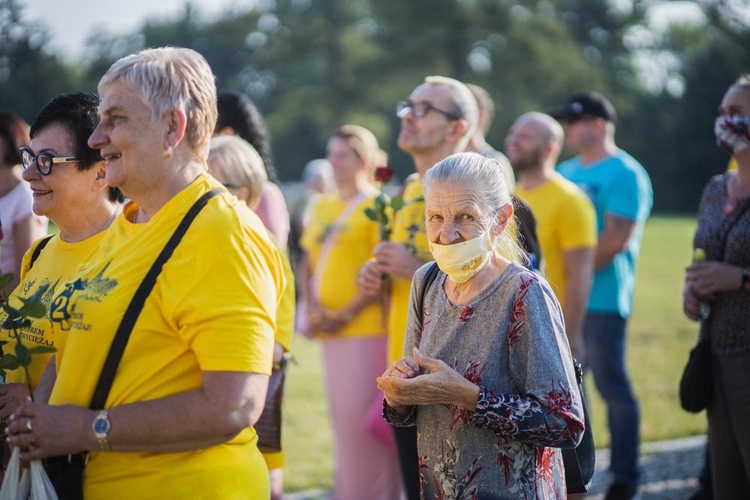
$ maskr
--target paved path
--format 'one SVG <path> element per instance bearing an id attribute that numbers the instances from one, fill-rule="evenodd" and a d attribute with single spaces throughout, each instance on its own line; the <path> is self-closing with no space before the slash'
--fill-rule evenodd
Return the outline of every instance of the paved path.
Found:
<path id="1" fill-rule="evenodd" d="M 643 474 L 638 496 L 639 500 L 683 500 L 689 497 L 699 484 L 697 478 L 702 468 L 706 438 L 702 436 L 698 436 L 670 441 L 642 444 L 640 463 Z M 601 500 L 612 477 L 607 471 L 609 464 L 609 450 L 598 450 L 596 469 L 590 493 L 585 496 L 585 500 Z M 284 500 L 328 500 L 328 492 L 324 490 L 315 490 L 285 495 Z"/>
<path id="2" fill-rule="evenodd" d="M 644 500 L 685 500 L 698 488 L 698 477 L 703 465 L 706 436 L 698 436 L 671 441 L 646 443 L 641 446 L 640 464 L 642 472 L 641 484 L 639 490 L 639 499 Z M 611 480 L 611 476 L 607 470 L 609 466 L 609 450 L 598 450 L 595 476 L 590 493 L 585 496 L 586 500 L 595 500 L 602 499 Z"/>

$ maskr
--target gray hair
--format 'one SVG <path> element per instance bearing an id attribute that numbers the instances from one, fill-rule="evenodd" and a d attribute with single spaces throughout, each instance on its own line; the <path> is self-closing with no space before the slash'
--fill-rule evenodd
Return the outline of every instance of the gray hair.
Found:
<path id="1" fill-rule="evenodd" d="M 237 187 L 245 187 L 249 190 L 248 206 L 255 208 L 260 199 L 262 191 L 268 179 L 263 161 L 257 151 L 247 142 L 238 136 L 224 135 L 215 137 L 211 140 L 208 160 L 210 173 L 216 174 L 227 183 Z"/>
<path id="2" fill-rule="evenodd" d="M 499 163 L 495 160 L 476 153 L 459 153 L 447 157 L 428 170 L 423 179 L 425 198 L 429 199 L 430 191 L 435 182 L 453 182 L 470 188 L 473 192 L 473 197 L 484 219 L 493 219 L 500 209 L 508 205 L 512 205 L 512 197 L 507 187 L 505 177 Z M 509 219 L 506 228 L 494 242 L 495 249 L 504 257 L 510 260 L 520 262 L 525 259 L 525 253 L 519 243 L 515 216 Z"/>
<path id="3" fill-rule="evenodd" d="M 425 78 L 425 83 L 430 85 L 447 87 L 449 90 L 449 95 L 453 108 L 453 112 L 468 124 L 467 128 L 462 137 L 466 145 L 474 134 L 478 125 L 479 111 L 477 101 L 469 88 L 463 83 L 455 79 L 442 76 L 429 76 Z"/>
<path id="4" fill-rule="evenodd" d="M 99 93 L 116 81 L 122 81 L 133 87 L 139 92 L 142 99 L 152 110 L 152 120 L 162 117 L 171 109 L 181 109 L 187 117 L 186 138 L 194 153 L 200 161 L 205 161 L 208 153 L 209 143 L 217 118 L 217 94 L 215 78 L 206 59 L 196 51 L 186 48 L 162 47 L 142 51 L 122 58 L 115 62 L 103 76 L 98 85 Z"/>
<path id="5" fill-rule="evenodd" d="M 750 73 L 745 73 L 740 75 L 736 81 L 732 85 L 732 87 L 737 87 L 741 88 L 745 90 L 750 90 Z"/>

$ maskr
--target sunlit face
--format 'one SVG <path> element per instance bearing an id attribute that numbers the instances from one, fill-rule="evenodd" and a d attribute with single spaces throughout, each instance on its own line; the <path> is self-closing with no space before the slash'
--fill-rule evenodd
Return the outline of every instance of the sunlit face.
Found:
<path id="1" fill-rule="evenodd" d="M 335 135 L 329 141 L 327 147 L 326 157 L 333 167 L 334 180 L 339 187 L 351 185 L 356 181 L 356 177 L 365 169 L 365 164 L 348 142 L 344 139 Z"/>
<path id="2" fill-rule="evenodd" d="M 77 169 L 77 163 L 67 162 L 65 163 L 55 163 L 49 175 L 42 175 L 34 162 L 22 172 L 23 179 L 30 184 L 33 196 L 33 210 L 35 214 L 46 216 L 58 225 L 78 216 L 90 206 L 91 195 L 107 196 L 107 191 L 93 190 L 100 165 L 95 165 L 90 170 L 81 171 Z M 59 123 L 51 123 L 36 133 L 30 144 L 30 148 L 35 156 L 44 151 L 59 157 L 75 157 L 74 141 L 66 127 Z"/>
<path id="3" fill-rule="evenodd" d="M 458 243 L 475 238 L 485 232 L 491 224 L 492 215 L 482 213 L 478 204 L 475 190 L 469 189 L 461 183 L 450 181 L 433 181 L 430 186 L 426 198 L 426 225 L 427 237 L 430 242 L 445 245 Z"/>
<path id="4" fill-rule="evenodd" d="M 106 161 L 106 179 L 109 184 L 120 188 L 129 197 L 136 199 L 141 192 L 151 189 L 160 182 L 160 176 L 165 171 L 160 166 L 165 157 L 164 153 L 168 126 L 166 118 L 151 119 L 151 108 L 144 102 L 135 88 L 120 81 L 115 81 L 103 89 L 99 108 L 100 122 L 89 140 L 89 147 L 101 150 L 101 155 Z"/>
<path id="5" fill-rule="evenodd" d="M 449 134 L 457 122 L 443 114 L 435 111 L 430 111 L 420 118 L 415 117 L 413 113 L 406 114 L 401 120 L 401 127 L 398 139 L 399 148 L 412 155 L 431 152 L 445 144 Z M 450 99 L 450 88 L 440 85 L 422 84 L 409 97 L 410 102 L 427 102 L 440 109 L 453 112 L 454 108 Z"/>
<path id="6" fill-rule="evenodd" d="M 514 123 L 505 141 L 506 154 L 515 172 L 522 172 L 541 168 L 541 164 L 542 154 L 546 145 L 545 138 L 540 125 L 530 119 L 523 119 Z"/>

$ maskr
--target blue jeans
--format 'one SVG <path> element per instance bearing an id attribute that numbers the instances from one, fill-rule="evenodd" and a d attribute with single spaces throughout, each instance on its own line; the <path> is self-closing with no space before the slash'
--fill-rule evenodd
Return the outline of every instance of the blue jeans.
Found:
<path id="1" fill-rule="evenodd" d="M 585 367 L 591 369 L 596 386 L 606 404 L 611 443 L 611 470 L 614 475 L 614 480 L 629 483 L 636 483 L 640 474 L 637 463 L 639 442 L 639 407 L 632 390 L 625 363 L 625 340 L 626 320 L 618 315 L 588 312 L 585 319 L 583 330 L 583 336 L 585 348 Z"/>

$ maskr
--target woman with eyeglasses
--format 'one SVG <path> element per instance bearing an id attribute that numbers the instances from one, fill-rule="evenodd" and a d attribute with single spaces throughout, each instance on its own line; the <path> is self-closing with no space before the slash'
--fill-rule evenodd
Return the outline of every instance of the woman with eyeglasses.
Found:
<path id="1" fill-rule="evenodd" d="M 22 257 L 33 241 L 47 234 L 47 219 L 38 216 L 32 212 L 32 197 L 28 184 L 22 182 L 20 165 L 21 161 L 19 148 L 29 145 L 28 124 L 16 113 L 6 110 L 0 110 L 0 267 L 2 274 L 11 273 L 13 277 L 6 289 L 11 292 L 19 282 Z"/>
<path id="2" fill-rule="evenodd" d="M 48 308 L 52 297 L 61 291 L 66 281 L 77 269 L 86 256 L 97 246 L 105 231 L 120 211 L 122 195 L 118 189 L 108 186 L 104 178 L 104 162 L 98 152 L 87 145 L 88 138 L 98 123 L 97 112 L 98 98 L 95 94 L 74 93 L 60 95 L 52 99 L 39 111 L 30 129 L 31 142 L 28 147 L 20 147 L 19 154 L 24 168 L 22 175 L 33 193 L 33 212 L 39 216 L 45 216 L 54 222 L 58 229 L 57 235 L 36 241 L 24 255 L 20 273 L 20 284 L 9 297 L 9 306 L 19 308 L 28 300 L 38 300 Z M 0 385 L 0 420 L 5 420 L 29 395 L 28 388 L 35 390 L 35 400 L 47 401 L 52 385 L 39 382 L 54 374 L 55 361 L 49 362 L 53 352 L 32 354 L 28 380 L 22 367 L 7 373 L 7 384 Z M 65 341 L 66 331 L 52 327 L 49 317 L 31 319 L 31 324 L 20 328 L 15 332 L 5 329 L 0 330 L 0 339 L 9 342 L 3 346 L 4 352 L 14 354 L 17 336 L 27 348 L 53 348 Z M 7 316 L 2 313 L 0 324 Z"/>
<path id="3" fill-rule="evenodd" d="M 258 438 L 253 426 L 263 410 L 271 370 L 277 307 L 285 284 L 279 252 L 271 243 L 260 220 L 207 173 L 206 161 L 217 114 L 215 77 L 204 57 L 189 48 L 164 47 L 144 50 L 117 60 L 98 82 L 100 122 L 87 141 L 106 162 L 106 182 L 118 187 L 131 200 L 63 290 L 53 295 L 49 316 L 57 330 L 68 330 L 49 403 L 26 402 L 10 416 L 7 428 L 9 446 L 19 446 L 21 460 L 48 458 L 65 468 L 71 453 L 86 463 L 81 482 L 83 498 L 169 498 L 260 499 L 269 497 L 268 469 L 257 446 Z M 95 397 L 104 373 L 113 373 L 107 397 Z M 123 354 L 114 364 L 110 353 Z M 174 235 L 182 236 L 178 244 L 171 244 Z M 165 259 L 161 270 L 152 266 Z M 129 332 L 126 340 L 117 332 Z"/>

